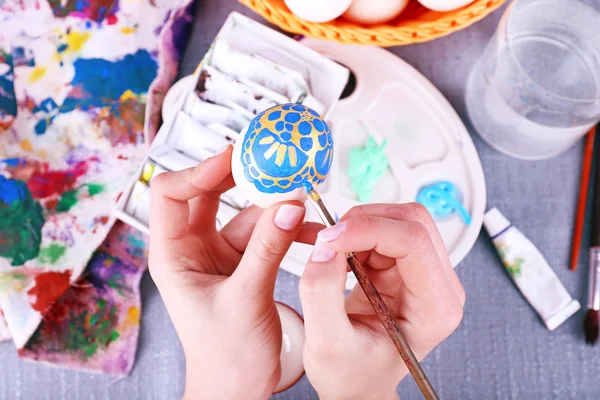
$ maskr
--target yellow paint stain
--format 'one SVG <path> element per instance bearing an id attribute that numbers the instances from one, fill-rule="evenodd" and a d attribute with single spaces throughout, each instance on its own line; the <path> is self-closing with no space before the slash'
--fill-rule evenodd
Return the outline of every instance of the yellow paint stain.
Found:
<path id="1" fill-rule="evenodd" d="M 134 325 L 139 325 L 140 317 L 140 311 L 137 307 L 133 306 L 131 306 L 128 310 L 126 319 L 127 323 Z"/>
<path id="2" fill-rule="evenodd" d="M 48 156 L 48 151 L 45 149 L 39 149 L 37 152 L 38 156 L 42 158 L 47 158 Z"/>
<path id="3" fill-rule="evenodd" d="M 281 166 L 285 159 L 286 152 L 287 150 L 287 146 L 280 146 L 278 149 L 278 150 L 275 163 L 277 166 Z"/>
<path id="4" fill-rule="evenodd" d="M 23 151 L 30 152 L 34 149 L 33 148 L 30 141 L 27 139 L 23 139 L 19 144 L 19 146 Z"/>
<path id="5" fill-rule="evenodd" d="M 137 97 L 134 92 L 130 91 L 132 90 L 127 89 L 120 97 L 120 101 L 123 102 L 127 100 L 133 99 L 137 99 Z"/>
<path id="6" fill-rule="evenodd" d="M 122 28 L 121 29 L 121 33 L 126 34 L 126 35 L 129 34 L 133 33 L 137 30 L 134 28 L 124 27 Z"/>
<path id="7" fill-rule="evenodd" d="M 269 144 L 274 142 L 274 138 L 270 136 L 263 138 L 259 141 L 259 144 L 263 145 L 265 144 Z"/>
<path id="8" fill-rule="evenodd" d="M 278 142 L 274 143 L 273 143 L 270 148 L 266 151 L 264 155 L 265 159 L 268 159 L 272 157 L 280 146 L 280 143 L 276 143 Z"/>
<path id="9" fill-rule="evenodd" d="M 297 162 L 297 156 L 295 148 L 290 146 L 288 150 L 289 152 L 290 167 L 295 167 Z"/>
<path id="10" fill-rule="evenodd" d="M 52 60 L 56 62 L 60 62 L 62 59 L 61 54 L 57 52 L 58 53 L 54 53 L 52 57 Z"/>
<path id="11" fill-rule="evenodd" d="M 30 83 L 34 83 L 41 79 L 46 73 L 47 71 L 45 67 L 35 67 L 29 77 L 29 81 Z"/>
<path id="12" fill-rule="evenodd" d="M 75 52 L 80 51 L 87 41 L 89 40 L 90 36 L 90 32 L 84 32 L 72 31 L 67 35 L 66 39 L 68 47 L 66 51 Z"/>

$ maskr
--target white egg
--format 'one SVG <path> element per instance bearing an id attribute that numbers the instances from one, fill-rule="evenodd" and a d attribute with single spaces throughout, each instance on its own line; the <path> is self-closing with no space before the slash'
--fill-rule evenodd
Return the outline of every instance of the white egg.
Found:
<path id="1" fill-rule="evenodd" d="M 285 3 L 292 13 L 306 21 L 318 23 L 328 22 L 337 18 L 345 12 L 351 4 L 352 0 L 285 0 Z"/>
<path id="2" fill-rule="evenodd" d="M 353 0 L 352 3 L 348 9 L 343 15 L 343 17 L 352 22 L 367 25 L 379 24 L 387 22 L 397 17 L 406 7 L 409 0 Z"/>
<path id="3" fill-rule="evenodd" d="M 243 140 L 243 134 L 248 131 L 248 126 L 246 126 L 236 141 L 232 155 L 232 174 L 237 187 L 248 201 L 257 206 L 263 208 L 267 208 L 274 204 L 285 201 L 295 201 L 305 202 L 307 199 L 306 191 L 302 188 L 298 188 L 288 193 L 265 193 L 258 190 L 253 183 L 248 180 L 245 175 L 241 159 Z"/>
<path id="4" fill-rule="evenodd" d="M 461 8 L 473 2 L 475 0 L 418 0 L 420 4 L 429 9 L 435 11 L 444 12 L 453 10 Z"/>

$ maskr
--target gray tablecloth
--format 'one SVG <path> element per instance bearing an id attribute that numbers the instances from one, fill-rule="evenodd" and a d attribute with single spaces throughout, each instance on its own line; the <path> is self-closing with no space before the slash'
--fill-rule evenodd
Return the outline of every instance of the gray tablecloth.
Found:
<path id="1" fill-rule="evenodd" d="M 430 354 L 423 365 L 442 399 L 600 399 L 600 349 L 585 346 L 581 330 L 583 312 L 578 313 L 554 332 L 549 332 L 513 285 L 501 266 L 488 238 L 483 233 L 470 253 L 456 269 L 467 293 L 464 319 L 457 331 Z M 11 343 L 0 344 L 0 400 L 38 399 L 128 399 L 178 399 L 183 392 L 185 367 L 181 347 L 156 288 L 147 275 L 143 281 L 143 309 L 141 334 L 136 367 L 130 377 L 119 381 L 107 377 L 56 369 L 20 361 Z M 578 273 L 569 272 L 567 265 L 580 170 L 581 144 L 562 155 L 548 161 L 528 162 L 511 159 L 491 149 L 477 137 L 469 126 L 481 158 L 487 181 L 489 206 L 496 206 L 535 242 L 551 263 L 570 293 L 584 305 L 586 294 L 587 268 L 583 262 Z M 470 28 L 433 42 L 393 49 L 393 52 L 421 71 L 450 101 L 462 118 L 467 121 L 464 102 L 464 87 L 470 67 L 479 55 L 495 29 L 501 13 L 497 12 Z M 181 76 L 192 72 L 229 13 L 234 10 L 253 15 L 234 0 L 199 0 L 192 37 L 181 67 Z M 298 277 L 280 271 L 275 296 L 300 311 Z M 305 377 L 291 389 L 274 397 L 278 399 L 314 399 L 318 397 Z M 402 398 L 421 398 L 418 389 L 410 377 L 398 387 Z"/>

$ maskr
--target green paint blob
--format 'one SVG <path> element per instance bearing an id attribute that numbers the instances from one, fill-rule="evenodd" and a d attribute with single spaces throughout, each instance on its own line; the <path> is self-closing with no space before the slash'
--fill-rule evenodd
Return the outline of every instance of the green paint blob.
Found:
<path id="1" fill-rule="evenodd" d="M 61 198 L 57 205 L 56 210 L 58 212 L 65 212 L 70 210 L 78 201 L 78 196 L 77 189 L 73 190 L 67 191 L 63 193 Z"/>
<path id="2" fill-rule="evenodd" d="M 91 184 L 91 183 L 86 185 L 88 189 L 89 196 L 94 196 L 104 191 L 104 186 L 100 184 Z"/>
<path id="3" fill-rule="evenodd" d="M 355 147 L 349 150 L 349 166 L 347 173 L 351 183 L 351 188 L 361 202 L 366 203 L 370 201 L 373 195 L 374 186 L 387 170 L 389 163 L 384 153 L 387 142 L 386 140 L 379 146 L 371 135 L 370 135 L 364 147 Z"/>
<path id="4" fill-rule="evenodd" d="M 58 244 L 53 243 L 49 246 L 41 249 L 38 256 L 38 260 L 43 263 L 48 264 L 55 264 L 64 254 L 66 250 L 66 247 Z"/>
<path id="5" fill-rule="evenodd" d="M 42 206 L 34 200 L 28 188 L 24 182 L 11 179 L 3 179 L 2 184 L 3 193 L 0 193 L 0 256 L 11 260 L 11 266 L 21 266 L 26 262 L 37 257 L 40 249 L 41 233 L 44 222 Z M 9 193 L 13 196 L 8 197 Z"/>

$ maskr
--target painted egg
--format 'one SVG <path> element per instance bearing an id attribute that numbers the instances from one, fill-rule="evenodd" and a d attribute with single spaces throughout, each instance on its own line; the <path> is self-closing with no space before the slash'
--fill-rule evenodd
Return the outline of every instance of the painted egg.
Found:
<path id="1" fill-rule="evenodd" d="M 344 18 L 355 23 L 367 25 L 380 24 L 387 22 L 397 17 L 406 7 L 409 0 L 353 0 L 351 5 L 343 15 Z"/>
<path id="2" fill-rule="evenodd" d="M 232 172 L 236 184 L 251 203 L 264 208 L 279 202 L 292 200 L 305 201 L 307 196 L 307 189 L 320 185 L 325 179 L 330 169 L 333 158 L 333 141 L 330 129 L 317 112 L 300 104 L 283 104 L 271 108 L 257 115 L 243 131 L 234 148 L 232 160 Z"/>
<path id="3" fill-rule="evenodd" d="M 445 12 L 454 10 L 465 6 L 473 2 L 475 0 L 418 0 L 423 6 L 431 10 L 441 12 Z"/>
<path id="4" fill-rule="evenodd" d="M 285 3 L 292 13 L 306 21 L 318 23 L 328 22 L 335 19 L 343 14 L 351 4 L 352 0 L 329 0 L 325 1 L 321 0 L 285 0 Z"/>

